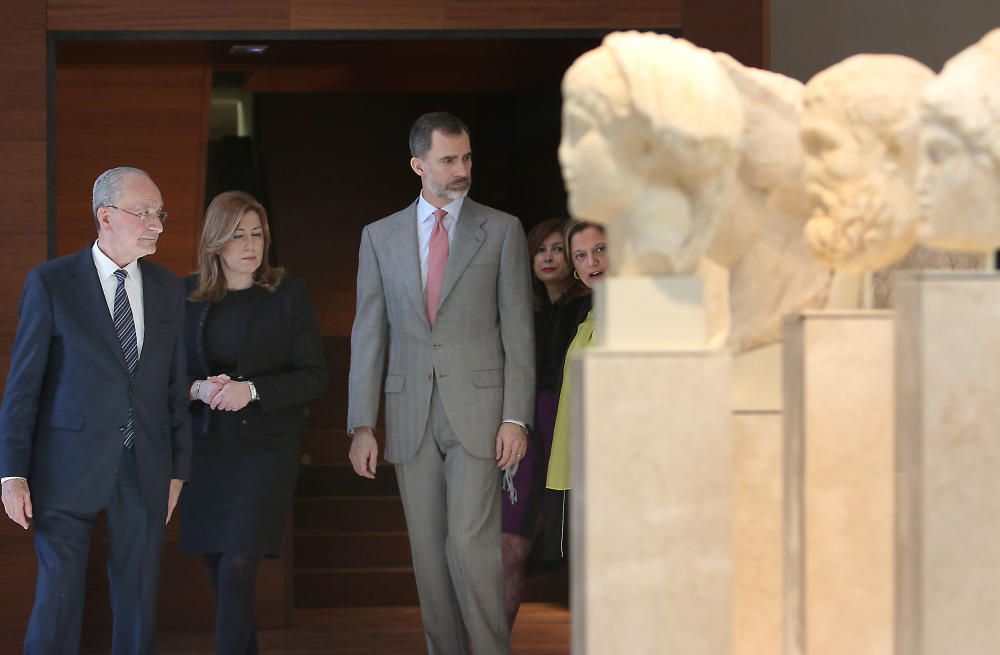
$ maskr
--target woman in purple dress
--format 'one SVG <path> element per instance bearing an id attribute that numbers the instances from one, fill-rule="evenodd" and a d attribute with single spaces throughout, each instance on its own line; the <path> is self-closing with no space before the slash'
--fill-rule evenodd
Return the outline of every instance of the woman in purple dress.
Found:
<path id="1" fill-rule="evenodd" d="M 566 221 L 559 219 L 549 219 L 535 226 L 527 236 L 528 247 L 531 254 L 534 292 L 536 356 L 536 398 L 534 419 L 526 453 L 503 497 L 502 506 L 502 547 L 505 576 L 505 603 L 509 624 L 512 628 L 520 605 L 526 578 L 526 561 L 542 524 L 541 509 L 564 358 L 568 346 L 589 306 L 588 290 L 571 275 L 572 270 L 565 252 L 562 232 Z"/>

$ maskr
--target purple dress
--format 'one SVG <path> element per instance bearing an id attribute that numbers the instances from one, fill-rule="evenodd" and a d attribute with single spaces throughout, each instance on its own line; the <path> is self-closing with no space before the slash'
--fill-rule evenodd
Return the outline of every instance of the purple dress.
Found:
<path id="1" fill-rule="evenodd" d="M 543 501 L 545 482 L 552 445 L 553 433 L 565 354 L 578 326 L 590 308 L 590 296 L 582 296 L 565 301 L 561 299 L 554 304 L 548 303 L 535 313 L 536 385 L 535 411 L 524 458 L 520 462 L 513 480 L 514 494 L 505 489 L 502 498 L 502 532 L 530 537 L 535 534 Z"/>

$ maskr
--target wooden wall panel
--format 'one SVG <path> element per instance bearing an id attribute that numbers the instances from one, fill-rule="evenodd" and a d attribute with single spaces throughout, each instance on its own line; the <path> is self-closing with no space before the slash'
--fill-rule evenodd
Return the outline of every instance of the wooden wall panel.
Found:
<path id="1" fill-rule="evenodd" d="M 0 387 L 6 378 L 10 349 L 16 327 L 18 298 L 27 272 L 46 259 L 46 58 L 45 3 L 38 1 L 0 3 L 0 140 L 3 146 L 0 150 Z M 0 653 L 20 652 L 21 641 L 34 595 L 35 556 L 32 536 L 0 514 L 0 633 Z"/>
<path id="2" fill-rule="evenodd" d="M 699 46 L 712 50 L 727 52 L 745 65 L 763 68 L 768 66 L 767 55 L 769 47 L 765 38 L 767 0 L 683 0 L 681 17 L 682 35 Z"/>
<path id="3" fill-rule="evenodd" d="M 61 45 L 58 52 L 56 113 L 57 145 L 57 254 L 73 253 L 96 238 L 91 206 L 91 192 L 94 179 L 105 169 L 122 164 L 146 169 L 159 187 L 170 216 L 153 260 L 182 275 L 193 270 L 197 235 L 204 207 L 204 180 L 211 71 L 204 56 L 200 61 L 158 62 L 146 53 L 147 61 L 137 66 L 128 54 L 136 49 L 169 47 L 161 44 L 138 46 L 129 42 L 104 47 L 105 61 L 81 60 L 76 53 L 87 46 L 78 43 Z M 188 48 L 205 48 L 200 43 Z"/>
<path id="4" fill-rule="evenodd" d="M 163 30 L 280 30 L 289 28 L 289 0 L 170 0 L 166 2 L 155 0 L 48 0 L 48 29 L 53 30 L 105 30 L 128 31 Z"/>
<path id="5" fill-rule="evenodd" d="M 217 0 L 174 0 L 167 2 L 152 0 L 48 0 L 48 27 L 53 30 L 108 30 L 131 31 L 162 30 L 381 30 L 411 29 L 424 30 L 477 29 L 608 29 L 635 28 L 675 29 L 681 27 L 681 0 L 624 0 L 614 3 L 603 0 L 444 0 L 382 0 L 375 2 L 352 0 L 245 0 L 241 2 Z"/>

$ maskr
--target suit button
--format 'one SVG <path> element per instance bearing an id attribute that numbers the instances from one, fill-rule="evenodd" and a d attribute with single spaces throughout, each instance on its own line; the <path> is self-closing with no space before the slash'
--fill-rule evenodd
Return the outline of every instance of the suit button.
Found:
<path id="1" fill-rule="evenodd" d="M 247 425 L 247 421 L 246 419 L 242 419 L 240 424 L 244 426 Z"/>
<path id="2" fill-rule="evenodd" d="M 437 342 L 433 342 L 432 344 L 432 348 L 436 350 L 437 349 L 441 348 L 441 344 Z"/>
<path id="3" fill-rule="evenodd" d="M 426 379 L 428 380 L 432 380 L 433 375 L 429 373 L 429 374 L 426 375 Z"/>
<path id="4" fill-rule="evenodd" d="M 120 432 L 124 433 L 126 429 L 126 426 L 120 426 L 119 428 Z"/>

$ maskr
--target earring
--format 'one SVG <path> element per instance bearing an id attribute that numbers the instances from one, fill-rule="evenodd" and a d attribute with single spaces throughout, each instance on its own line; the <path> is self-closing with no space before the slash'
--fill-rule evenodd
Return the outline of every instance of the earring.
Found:
<path id="1" fill-rule="evenodd" d="M 575 268 L 573 272 L 573 277 L 577 280 L 581 280 L 581 279 L 577 270 Z"/>

